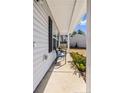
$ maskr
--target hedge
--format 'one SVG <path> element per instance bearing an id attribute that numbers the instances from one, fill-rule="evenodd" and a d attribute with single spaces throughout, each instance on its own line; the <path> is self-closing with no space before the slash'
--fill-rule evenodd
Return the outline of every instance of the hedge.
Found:
<path id="1" fill-rule="evenodd" d="M 77 52 L 74 52 L 70 53 L 74 63 L 78 69 L 80 71 L 85 72 L 86 70 L 86 57 L 82 55 Z"/>

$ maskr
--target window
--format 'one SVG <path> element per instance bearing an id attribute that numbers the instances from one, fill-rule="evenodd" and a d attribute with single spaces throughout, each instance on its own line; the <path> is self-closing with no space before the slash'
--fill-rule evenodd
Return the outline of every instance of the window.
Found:
<path id="1" fill-rule="evenodd" d="M 51 52 L 52 52 L 52 21 L 50 17 L 48 17 L 48 36 L 49 36 L 48 38 L 49 42 L 48 40 L 49 44 L 49 48 L 48 51 Z"/>

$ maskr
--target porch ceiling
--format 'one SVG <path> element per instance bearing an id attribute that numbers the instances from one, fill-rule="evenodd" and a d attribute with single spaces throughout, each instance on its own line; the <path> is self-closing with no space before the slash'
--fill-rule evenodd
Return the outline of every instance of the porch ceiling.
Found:
<path id="1" fill-rule="evenodd" d="M 88 1 L 84 0 L 46 0 L 53 16 L 58 27 L 61 35 L 64 35 L 69 34 L 67 33 L 73 31 L 74 28 L 77 23 L 77 21 L 78 23 L 82 15 L 84 15 L 86 12 L 86 2 Z"/>

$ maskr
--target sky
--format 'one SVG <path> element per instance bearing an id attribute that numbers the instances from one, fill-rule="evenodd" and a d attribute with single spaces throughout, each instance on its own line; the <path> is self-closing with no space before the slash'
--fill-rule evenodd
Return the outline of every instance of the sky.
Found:
<path id="1" fill-rule="evenodd" d="M 86 20 L 87 22 L 86 17 L 87 19 L 86 13 L 83 17 L 82 15 L 81 21 L 79 23 L 75 28 L 76 31 L 80 30 L 84 32 L 86 32 Z"/>

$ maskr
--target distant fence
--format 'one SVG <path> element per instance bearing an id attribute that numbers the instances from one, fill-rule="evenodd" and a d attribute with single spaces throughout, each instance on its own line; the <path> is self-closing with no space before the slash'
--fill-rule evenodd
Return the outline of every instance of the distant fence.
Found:
<path id="1" fill-rule="evenodd" d="M 83 35 L 79 34 L 77 34 L 71 37 L 70 38 L 70 47 L 73 48 L 86 48 L 86 35 L 82 34 Z"/>

